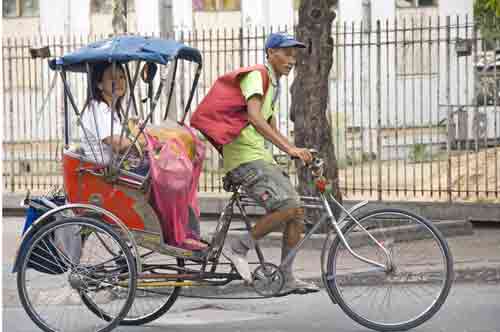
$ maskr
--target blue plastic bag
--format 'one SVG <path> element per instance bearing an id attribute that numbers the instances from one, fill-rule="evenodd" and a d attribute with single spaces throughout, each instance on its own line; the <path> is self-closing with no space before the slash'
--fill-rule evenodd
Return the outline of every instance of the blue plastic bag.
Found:
<path id="1" fill-rule="evenodd" d="M 53 246 L 54 234 L 49 234 L 50 242 L 44 241 L 40 241 L 32 251 L 28 265 L 28 267 L 32 268 L 40 272 L 50 274 L 60 274 L 66 272 L 68 268 L 64 261 L 60 256 L 57 249 Z M 28 207 L 25 222 L 22 232 L 22 236 L 31 228 L 36 220 L 45 213 L 58 206 L 64 204 L 64 199 L 58 198 L 49 199 L 45 198 L 31 198 L 27 201 Z M 19 252 L 18 258 L 22 257 L 27 254 L 27 250 L 31 241 L 33 235 L 29 235 L 22 243 Z M 13 273 L 18 272 L 20 259 L 16 259 L 16 264 L 13 268 Z"/>

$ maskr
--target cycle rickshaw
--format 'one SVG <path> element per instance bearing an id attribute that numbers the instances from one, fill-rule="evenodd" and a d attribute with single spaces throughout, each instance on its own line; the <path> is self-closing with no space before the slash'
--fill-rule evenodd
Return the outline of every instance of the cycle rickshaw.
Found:
<path id="1" fill-rule="evenodd" d="M 257 205 L 245 194 L 241 184 L 224 177 L 224 189 L 232 194 L 222 211 L 215 230 L 203 250 L 191 250 L 169 245 L 162 230 L 162 221 L 150 202 L 148 194 L 151 185 L 150 172 L 140 175 L 122 168 L 127 153 L 113 157 L 112 149 L 109 164 L 103 165 L 91 159 L 70 143 L 70 108 L 76 113 L 77 123 L 88 105 L 88 99 L 81 110 L 70 90 L 67 75 L 72 72 L 91 73 L 94 63 L 109 62 L 115 66 L 123 66 L 130 92 L 121 122 L 124 126 L 137 108 L 138 99 L 134 95 L 139 76 L 149 83 L 160 66 L 160 82 L 155 93 L 148 93 L 151 109 L 145 115 L 133 140 L 137 141 L 152 117 L 163 89 L 169 86 L 167 108 L 170 104 L 179 61 L 193 62 L 197 67 L 180 125 L 183 126 L 201 73 L 202 59 L 198 50 L 170 40 L 132 36 L 121 36 L 98 42 L 51 61 L 51 68 L 59 73 L 64 86 L 65 146 L 63 157 L 65 189 L 63 193 L 54 193 L 48 197 L 27 198 L 28 214 L 33 223 L 26 227 L 14 266 L 21 303 L 31 319 L 44 331 L 109 331 L 119 325 L 140 325 L 153 321 L 167 312 L 184 289 L 198 286 L 217 287 L 242 279 L 230 262 L 224 261 L 222 250 L 235 211 L 239 211 L 248 230 L 251 224 L 245 208 Z M 323 174 L 324 164 L 319 153 L 314 152 L 314 160 L 308 167 L 319 193 L 317 197 L 302 197 L 306 208 L 319 210 L 322 214 L 290 255 L 294 255 L 307 240 L 325 224 L 329 231 L 322 250 L 321 265 L 323 283 L 333 303 L 360 324 L 379 331 L 400 331 L 418 326 L 433 316 L 443 304 L 451 288 L 453 269 L 451 254 L 444 238 L 432 223 L 412 213 L 394 209 L 366 211 L 366 202 L 359 203 L 347 211 L 328 190 Z M 267 262 L 257 243 L 255 248 L 258 256 L 251 286 L 258 295 L 252 298 L 280 297 L 285 278 L 278 265 Z M 400 303 L 414 297 L 418 298 L 406 312 L 397 310 Z M 344 212 L 336 219 L 331 208 L 335 203 Z M 414 247 L 426 249 L 415 257 Z M 189 213 L 196 225 L 196 214 Z M 113 106 L 111 116 L 117 111 Z"/>

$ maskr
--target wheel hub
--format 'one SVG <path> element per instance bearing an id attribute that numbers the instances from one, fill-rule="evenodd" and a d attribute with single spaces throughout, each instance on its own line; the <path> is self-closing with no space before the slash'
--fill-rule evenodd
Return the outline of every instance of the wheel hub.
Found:
<path id="1" fill-rule="evenodd" d="M 80 289 L 84 287 L 85 285 L 84 278 L 81 274 L 73 272 L 71 272 L 68 277 L 68 279 L 70 286 L 74 289 Z"/>

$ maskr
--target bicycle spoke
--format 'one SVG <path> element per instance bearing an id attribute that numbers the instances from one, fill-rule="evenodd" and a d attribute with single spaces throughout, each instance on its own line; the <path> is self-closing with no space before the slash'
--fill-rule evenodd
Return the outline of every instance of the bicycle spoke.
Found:
<path id="1" fill-rule="evenodd" d="M 58 259 L 53 253 L 47 245 L 45 241 L 45 239 L 42 240 L 44 246 L 47 250 L 45 251 L 48 253 L 54 258 L 54 262 L 56 262 L 59 266 L 61 270 L 62 271 L 66 270 L 66 268 L 62 266 Z"/>

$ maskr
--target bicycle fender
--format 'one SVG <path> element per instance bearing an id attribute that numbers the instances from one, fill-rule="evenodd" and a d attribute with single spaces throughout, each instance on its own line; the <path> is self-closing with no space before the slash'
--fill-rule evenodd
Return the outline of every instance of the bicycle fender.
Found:
<path id="1" fill-rule="evenodd" d="M 117 217 L 113 214 L 106 210 L 97 206 L 86 204 L 66 204 L 53 209 L 45 213 L 37 219 L 23 236 L 21 239 L 21 244 L 19 247 L 13 267 L 13 272 L 16 273 L 19 268 L 19 263 L 22 252 L 20 249 L 26 250 L 26 245 L 33 236 L 33 234 L 48 222 L 58 213 L 60 213 L 64 216 L 75 216 L 71 209 L 83 209 L 92 211 L 109 217 L 121 230 L 131 243 L 132 247 L 132 251 L 135 257 L 139 258 L 140 256 L 134 236 L 124 223 Z M 136 259 L 138 273 L 142 272 L 142 263 L 140 259 Z"/>

